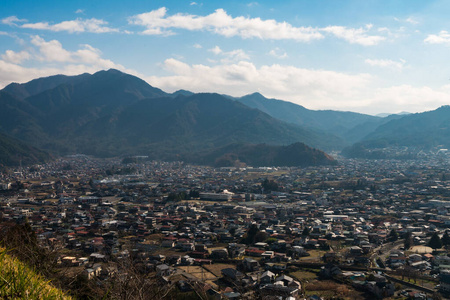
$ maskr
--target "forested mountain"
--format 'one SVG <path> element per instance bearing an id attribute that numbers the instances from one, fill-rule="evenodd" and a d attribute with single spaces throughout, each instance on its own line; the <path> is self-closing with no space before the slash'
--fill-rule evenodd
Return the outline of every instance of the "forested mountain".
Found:
<path id="1" fill-rule="evenodd" d="M 378 148 L 392 146 L 399 146 L 416 147 L 422 149 L 429 149 L 435 147 L 450 148 L 450 106 L 443 106 L 435 110 L 421 113 L 405 115 L 400 118 L 392 120 L 378 127 L 361 141 L 360 144 L 367 148 Z"/>
<path id="2" fill-rule="evenodd" d="M 409 115 L 390 115 L 384 118 L 357 113 L 327 110 L 316 111 L 282 100 L 268 99 L 257 93 L 238 98 L 211 93 L 196 94 L 183 89 L 170 94 L 150 85 L 137 77 L 112 69 L 91 74 L 83 74 L 76 76 L 66 76 L 60 75 L 36 79 L 24 84 L 11 84 L 0 91 L 0 132 L 57 155 L 82 153 L 103 157 L 126 155 L 147 155 L 152 158 L 169 160 L 184 159 L 201 162 L 216 163 L 216 159 L 225 156 L 245 163 L 258 164 L 276 164 L 284 162 L 275 154 L 284 149 L 271 146 L 298 145 L 290 149 L 301 151 L 298 142 L 325 151 L 340 150 L 355 143 L 355 147 L 347 148 L 346 154 L 350 156 L 364 149 L 389 146 L 450 147 L 450 107 L 442 107 L 436 111 Z M 272 154 L 258 156 L 262 150 Z M 295 155 L 289 157 L 287 161 L 295 161 Z"/>
<path id="3" fill-rule="evenodd" d="M 92 75 L 84 74 L 77 76 L 55 76 L 39 79 L 23 84 L 11 84 L 0 92 L 0 105 L 5 108 L 0 114 L 0 129 L 4 132 L 33 145 L 57 154 L 82 153 L 100 156 L 111 156 L 137 154 L 144 154 L 156 159 L 177 159 L 187 154 L 207 150 L 213 150 L 234 143 L 284 145 L 300 142 L 322 149 L 338 149 L 344 145 L 342 139 L 318 129 L 313 129 L 280 121 L 259 110 L 254 109 L 219 94 L 195 94 L 182 90 L 173 94 L 168 94 L 147 84 L 139 78 L 114 70 L 98 72 Z"/>
<path id="4" fill-rule="evenodd" d="M 311 110 L 299 105 L 286 101 L 266 98 L 262 95 L 258 93 L 254 93 L 240 98 L 236 98 L 236 100 L 246 105 L 260 110 L 280 120 L 291 123 L 303 126 L 320 129 L 329 132 L 342 138 L 350 143 L 356 141 L 369 133 L 379 125 L 383 123 L 383 118 L 353 112 L 326 110 Z"/>
<path id="5" fill-rule="evenodd" d="M 18 166 L 21 164 L 25 165 L 38 163 L 42 163 L 46 162 L 50 160 L 50 155 L 43 151 L 39 150 L 24 143 L 9 137 L 5 135 L 0 133 L 0 165 L 9 166 Z"/>

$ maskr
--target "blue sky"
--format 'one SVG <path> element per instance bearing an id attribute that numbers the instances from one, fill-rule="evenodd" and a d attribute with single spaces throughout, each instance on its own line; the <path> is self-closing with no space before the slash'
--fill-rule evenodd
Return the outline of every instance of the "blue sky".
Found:
<path id="1" fill-rule="evenodd" d="M 319 1 L 133 1 L 18 1 L 2 0 L 0 14 L 0 89 L 12 82 L 25 82 L 38 77 L 60 74 L 72 75 L 112 68 L 118 69 L 140 77 L 152 85 L 169 92 L 184 89 L 196 92 L 215 92 L 238 96 L 258 92 L 268 97 L 291 101 L 311 109 L 325 109 L 348 110 L 372 114 L 426 111 L 450 103 L 450 20 L 447 15 L 450 8 L 450 1 L 368 1 Z"/>

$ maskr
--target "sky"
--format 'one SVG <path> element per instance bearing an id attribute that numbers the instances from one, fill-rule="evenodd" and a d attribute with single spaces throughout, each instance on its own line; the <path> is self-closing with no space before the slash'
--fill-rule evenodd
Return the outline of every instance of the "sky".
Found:
<path id="1" fill-rule="evenodd" d="M 188 1 L 138 0 L 134 1 L 102 0 L 70 1 L 0 0 L 0 89 L 12 82 L 24 83 L 35 78 L 59 74 L 72 75 L 114 68 L 142 78 L 150 84 L 167 92 L 183 89 L 195 92 L 215 92 L 238 97 L 257 92 L 267 97 L 290 101 L 310 109 L 330 109 L 371 114 L 428 111 L 450 103 L 450 1 L 386 0 L 362 0 L 224 1 Z"/>

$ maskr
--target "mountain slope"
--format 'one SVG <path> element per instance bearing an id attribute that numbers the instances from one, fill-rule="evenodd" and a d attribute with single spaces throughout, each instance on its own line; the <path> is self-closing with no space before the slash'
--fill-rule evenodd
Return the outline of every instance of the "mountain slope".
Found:
<path id="1" fill-rule="evenodd" d="M 48 77 L 38 78 L 22 84 L 16 83 L 12 83 L 5 87 L 3 91 L 13 95 L 20 99 L 24 99 L 31 96 L 35 95 L 47 90 L 52 89 L 56 87 L 61 84 L 75 84 L 85 79 L 92 75 L 85 73 L 75 76 L 56 75 Z"/>
<path id="2" fill-rule="evenodd" d="M 383 122 L 382 118 L 372 116 L 358 113 L 327 110 L 309 110 L 304 107 L 287 101 L 272 99 L 268 99 L 258 93 L 254 93 L 240 98 L 236 98 L 236 100 L 250 107 L 258 109 L 280 120 L 291 123 L 327 131 L 348 140 L 349 142 L 353 142 L 366 135 Z M 374 126 L 367 126 L 362 128 L 368 128 L 364 131 L 355 131 L 354 129 L 365 123 L 374 123 Z"/>
<path id="3" fill-rule="evenodd" d="M 159 153 L 167 158 L 173 155 L 214 148 L 237 142 L 246 143 L 267 143 L 277 145 L 290 144 L 301 141 L 314 146 L 329 149 L 342 144 L 339 138 L 320 132 L 285 123 L 271 117 L 260 111 L 246 106 L 217 94 L 196 94 L 189 97 L 165 98 L 149 99 L 140 101 L 111 116 L 100 118 L 81 127 L 67 137 L 76 145 L 83 145 L 79 150 L 84 153 L 99 152 L 97 145 L 101 144 L 103 149 L 114 149 L 115 153 L 123 154 L 133 150 L 135 151 Z"/>
<path id="4" fill-rule="evenodd" d="M 14 139 L 0 133 L 0 165 L 11 166 L 17 166 L 22 163 L 24 165 L 39 163 L 43 163 L 50 160 L 50 155 L 43 151 L 39 150 L 24 143 Z"/>
<path id="5" fill-rule="evenodd" d="M 429 149 L 435 147 L 441 147 L 446 148 L 450 147 L 450 106 L 443 106 L 435 110 L 421 113 L 406 115 L 400 118 L 392 120 L 378 127 L 375 131 L 364 138 L 359 144 L 367 148 L 380 148 L 390 146 L 402 146 L 415 147 L 419 149 Z"/>
<path id="6" fill-rule="evenodd" d="M 238 166 L 242 164 L 258 167 L 263 166 L 306 166 L 329 165 L 337 163 L 332 157 L 319 150 L 311 148 L 302 143 L 296 143 L 286 146 L 276 146 L 264 144 L 233 144 L 222 147 L 209 152 L 201 152 L 195 155 L 186 155 L 184 159 L 191 162 L 203 164 L 213 165 L 217 167 L 232 166 Z"/>
<path id="7" fill-rule="evenodd" d="M 251 108 L 228 97 L 216 94 L 194 94 L 184 91 L 169 95 L 138 78 L 113 69 L 89 75 L 50 77 L 24 84 L 11 86 L 0 92 L 0 105 L 7 107 L 4 112 L 0 112 L 6 119 L 0 119 L 0 129 L 4 132 L 36 146 L 58 154 L 83 153 L 99 156 L 111 156 L 131 154 L 148 154 L 157 159 L 176 159 L 182 155 L 195 151 L 209 150 L 235 143 L 242 143 L 284 145 L 301 142 L 320 149 L 340 149 L 344 144 L 340 138 L 320 130 L 283 122 L 257 109 Z M 22 100 L 25 94 L 31 95 Z"/>

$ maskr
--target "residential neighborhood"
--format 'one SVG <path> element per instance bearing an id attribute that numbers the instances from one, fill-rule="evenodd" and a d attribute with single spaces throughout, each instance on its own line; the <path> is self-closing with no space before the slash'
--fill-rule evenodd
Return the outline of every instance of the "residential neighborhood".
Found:
<path id="1" fill-rule="evenodd" d="M 10 169 L 0 175 L 0 228 L 3 233 L 16 224 L 30 224 L 41 246 L 58 251 L 57 264 L 64 276 L 81 276 L 100 285 L 129 273 L 130 265 L 140 274 L 149 275 L 169 292 L 216 299 L 441 299 L 449 296 L 450 288 L 450 259 L 448 248 L 450 241 L 447 231 L 450 225 L 450 173 L 448 156 L 425 152 L 420 160 L 341 160 L 334 166 L 299 168 L 267 167 L 263 168 L 241 167 L 216 168 L 173 162 L 149 161 L 144 156 L 120 159 L 96 159 L 83 155 L 66 157 L 47 164 Z"/>

